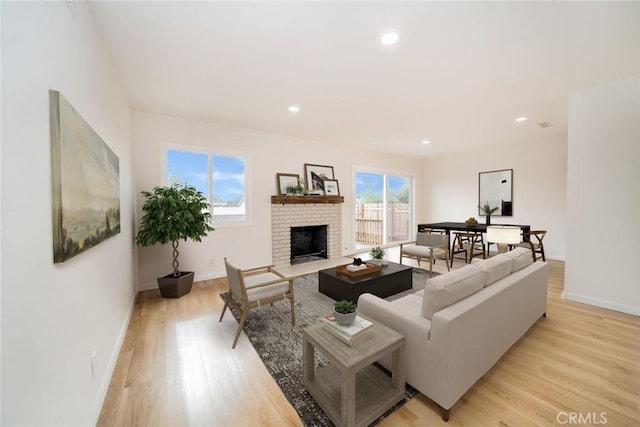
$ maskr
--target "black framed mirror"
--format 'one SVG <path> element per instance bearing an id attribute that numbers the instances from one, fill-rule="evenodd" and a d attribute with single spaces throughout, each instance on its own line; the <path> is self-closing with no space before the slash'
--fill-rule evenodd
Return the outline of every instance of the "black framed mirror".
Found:
<path id="1" fill-rule="evenodd" d="M 492 208 L 498 208 L 491 216 L 512 216 L 513 208 L 513 169 L 498 170 L 483 172 L 479 172 L 479 181 L 478 216 L 485 215 L 480 208 L 487 204 Z"/>

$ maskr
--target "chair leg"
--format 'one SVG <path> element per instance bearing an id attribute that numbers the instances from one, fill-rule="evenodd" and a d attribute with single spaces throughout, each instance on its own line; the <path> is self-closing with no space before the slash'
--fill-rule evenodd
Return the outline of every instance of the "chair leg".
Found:
<path id="1" fill-rule="evenodd" d="M 430 274 L 430 277 L 433 277 L 433 266 L 435 262 L 435 260 L 434 259 L 430 259 L 429 262 L 430 266 L 429 270 Z"/>
<path id="2" fill-rule="evenodd" d="M 221 322 L 225 313 L 227 308 L 228 308 L 229 302 L 229 298 L 231 298 L 230 294 L 229 293 L 226 299 L 225 298 L 225 303 L 220 317 L 219 322 Z"/>
<path id="3" fill-rule="evenodd" d="M 295 322 L 294 301 L 293 296 L 291 296 L 290 300 L 291 308 L 291 312 L 292 326 L 295 326 Z"/>
<path id="4" fill-rule="evenodd" d="M 238 339 L 243 327 L 247 317 L 248 316 L 249 308 L 247 307 L 242 313 L 240 321 L 235 337 L 232 347 L 232 349 L 235 349 Z"/>

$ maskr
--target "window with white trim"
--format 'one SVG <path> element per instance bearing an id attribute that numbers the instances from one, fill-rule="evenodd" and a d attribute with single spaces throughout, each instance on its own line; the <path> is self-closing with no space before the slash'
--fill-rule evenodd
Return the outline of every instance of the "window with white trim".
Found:
<path id="1" fill-rule="evenodd" d="M 248 222 L 247 205 L 248 155 L 241 153 L 211 151 L 169 148 L 166 152 L 167 184 L 184 183 L 191 185 L 206 196 L 211 207 L 214 224 Z"/>

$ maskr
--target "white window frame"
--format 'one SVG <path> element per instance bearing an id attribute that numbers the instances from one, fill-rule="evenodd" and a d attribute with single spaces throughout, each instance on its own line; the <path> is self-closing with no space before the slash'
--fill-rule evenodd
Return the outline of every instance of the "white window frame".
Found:
<path id="1" fill-rule="evenodd" d="M 252 225 L 252 210 L 251 169 L 251 154 L 247 151 L 223 149 L 210 147 L 172 144 L 163 146 L 162 159 L 163 159 L 162 178 L 163 185 L 168 185 L 168 151 L 172 150 L 206 154 L 208 155 L 208 172 L 209 176 L 208 183 L 208 200 L 213 201 L 213 192 L 212 181 L 213 177 L 212 156 L 242 157 L 245 162 L 245 216 L 244 220 L 227 221 L 217 222 L 213 219 L 213 206 L 211 203 L 209 209 L 212 215 L 212 226 L 215 228 L 228 228 L 250 226 Z"/>

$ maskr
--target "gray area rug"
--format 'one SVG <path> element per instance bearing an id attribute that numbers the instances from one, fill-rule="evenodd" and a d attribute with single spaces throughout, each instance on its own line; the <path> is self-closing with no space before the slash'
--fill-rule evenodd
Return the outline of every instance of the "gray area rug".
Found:
<path id="1" fill-rule="evenodd" d="M 290 305 L 288 300 L 278 302 L 271 306 L 266 306 L 251 310 L 244 327 L 244 331 L 268 370 L 299 415 L 305 426 L 333 426 L 332 422 L 304 387 L 303 381 L 302 330 L 307 327 L 321 322 L 324 316 L 332 311 L 334 300 L 318 292 L 317 273 L 295 278 L 294 285 L 296 326 L 291 326 Z M 389 300 L 396 299 L 404 295 L 422 290 L 429 276 L 428 271 L 413 268 L 413 289 L 387 298 Z M 407 384 L 405 398 L 393 407 L 371 425 L 374 425 L 400 407 L 418 392 Z M 320 352 L 315 351 L 315 362 L 317 367 L 326 365 L 328 361 Z M 231 311 L 238 321 L 238 313 Z M 226 298 L 226 294 L 221 294 L 222 299 Z M 434 273 L 434 277 L 439 273 Z"/>

